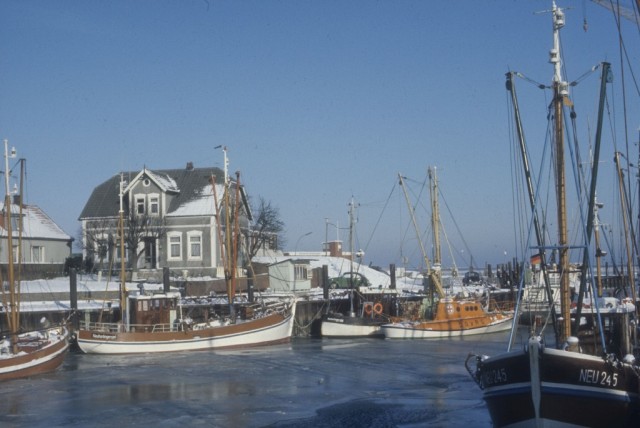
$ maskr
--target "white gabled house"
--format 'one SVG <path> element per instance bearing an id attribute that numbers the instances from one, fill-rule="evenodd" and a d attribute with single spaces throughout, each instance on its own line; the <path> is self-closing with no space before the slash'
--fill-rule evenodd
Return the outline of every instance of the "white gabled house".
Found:
<path id="1" fill-rule="evenodd" d="M 66 261 L 71 255 L 73 238 L 63 231 L 42 209 L 35 205 L 21 204 L 17 201 L 11 204 L 11 221 L 13 256 L 13 260 L 21 265 L 21 279 L 30 279 L 61 276 L 64 272 L 64 266 Z M 0 264 L 5 268 L 8 263 L 8 247 L 7 214 L 4 202 L 0 202 Z"/>
<path id="2" fill-rule="evenodd" d="M 196 168 L 189 162 L 186 169 L 154 170 L 144 168 L 140 171 L 123 173 L 123 208 L 125 219 L 125 236 L 132 230 L 138 229 L 139 237 L 135 254 L 128 247 L 125 253 L 127 268 L 141 278 L 157 278 L 163 267 L 167 267 L 177 276 L 221 278 L 224 274 L 222 269 L 220 239 L 224 234 L 224 217 L 219 229 L 215 199 L 222 204 L 224 189 L 224 172 L 218 168 Z M 83 246 L 83 259 L 90 259 L 102 269 L 106 269 L 110 260 L 119 266 L 120 258 L 116 226 L 119 213 L 121 174 L 116 174 L 95 188 L 85 206 L 79 218 L 82 224 Z M 230 201 L 239 195 L 238 207 L 240 228 L 246 232 L 252 217 L 244 187 L 240 186 L 237 192 L 235 182 L 231 181 Z M 244 245 L 240 246 L 241 261 Z M 213 180 L 216 184 L 214 195 Z"/>

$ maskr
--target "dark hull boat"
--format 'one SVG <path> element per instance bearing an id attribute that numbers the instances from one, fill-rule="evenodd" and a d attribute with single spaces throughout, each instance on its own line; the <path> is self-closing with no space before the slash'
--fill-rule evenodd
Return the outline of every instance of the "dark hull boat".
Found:
<path id="1" fill-rule="evenodd" d="M 544 250 L 551 249 L 558 254 L 560 304 L 558 308 L 550 286 L 547 292 L 551 312 L 547 323 L 539 316 L 532 324 L 529 337 L 519 350 L 515 348 L 516 329 L 512 330 L 506 353 L 493 356 L 469 354 L 465 366 L 480 388 L 495 428 L 545 427 L 640 427 L 640 368 L 633 353 L 638 349 L 633 342 L 636 336 L 637 312 L 635 305 L 635 287 L 631 274 L 629 284 L 633 299 L 622 302 L 612 297 L 605 297 L 599 288 L 597 297 L 588 306 L 585 299 L 596 294 L 589 250 L 597 221 L 596 184 L 599 157 L 601 120 L 607 84 L 610 80 L 608 63 L 602 63 L 599 121 L 591 173 L 591 183 L 586 222 L 573 226 L 584 228 L 583 241 L 572 247 L 568 240 L 564 146 L 564 106 L 573 105 L 568 95 L 569 84 L 562 77 L 559 30 L 564 26 L 564 12 L 554 3 L 551 12 L 553 19 L 553 44 L 550 61 L 554 65 L 553 96 L 550 114 L 554 157 L 558 240 L 556 245 L 548 246 L 538 220 L 539 215 L 528 167 L 528 160 L 521 131 L 512 73 L 508 73 L 507 89 L 511 92 L 531 205 L 531 223 L 535 231 L 538 251 L 542 253 L 543 273 L 547 262 Z M 583 259 L 580 275 L 580 288 L 572 304 L 570 281 L 570 250 L 576 250 Z M 545 334 L 546 326 L 553 327 L 553 334 Z"/>
<path id="2" fill-rule="evenodd" d="M 481 389 L 495 427 L 637 427 L 639 423 L 640 392 L 639 373 L 636 365 L 610 358 L 599 357 L 573 351 L 545 347 L 540 337 L 531 337 L 526 348 L 490 357 L 477 357 L 476 368 L 472 375 Z"/>

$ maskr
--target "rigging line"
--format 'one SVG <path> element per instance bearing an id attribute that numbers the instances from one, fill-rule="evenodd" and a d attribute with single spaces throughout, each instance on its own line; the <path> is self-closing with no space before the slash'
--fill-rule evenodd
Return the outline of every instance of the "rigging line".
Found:
<path id="1" fill-rule="evenodd" d="M 452 266 L 455 271 L 458 271 L 455 258 L 452 249 L 453 246 L 450 241 L 446 232 L 446 230 L 442 221 L 441 219 L 440 223 L 445 239 L 446 243 L 447 241 L 447 246 L 449 250 L 451 261 L 452 259 Z"/>
<path id="2" fill-rule="evenodd" d="M 397 183 L 394 179 L 394 184 L 386 200 L 382 210 L 377 220 L 369 239 L 365 245 L 365 251 L 367 251 L 375 233 L 380 223 L 386 209 L 396 188 Z"/>
<path id="3" fill-rule="evenodd" d="M 522 73 L 518 72 L 514 72 L 513 75 L 520 78 L 529 83 L 535 86 L 539 89 L 551 89 L 551 87 L 545 84 L 543 84 L 532 79 Z"/>
<path id="4" fill-rule="evenodd" d="M 470 261 L 469 266 L 473 268 L 473 255 L 458 225 L 448 204 L 440 188 L 439 187 L 438 192 L 451 218 L 456 229 L 460 235 L 461 240 L 465 248 L 469 252 Z M 444 227 L 442 227 L 442 228 L 444 232 Z M 446 237 L 446 232 L 445 235 Z M 463 259 L 464 261 L 464 256 Z"/>
<path id="5" fill-rule="evenodd" d="M 612 0 L 610 0 L 610 7 L 607 7 L 611 12 L 614 19 L 618 35 L 621 54 L 620 57 L 622 63 L 622 58 L 625 57 L 633 81 L 636 89 L 636 93 L 640 96 L 640 89 L 632 67 L 632 61 L 630 60 L 624 39 L 622 35 L 620 15 L 619 12 L 619 3 L 617 4 L 617 8 L 614 6 Z M 640 32 L 640 20 L 638 20 L 638 11 L 634 8 L 634 14 L 636 17 L 636 26 Z"/>

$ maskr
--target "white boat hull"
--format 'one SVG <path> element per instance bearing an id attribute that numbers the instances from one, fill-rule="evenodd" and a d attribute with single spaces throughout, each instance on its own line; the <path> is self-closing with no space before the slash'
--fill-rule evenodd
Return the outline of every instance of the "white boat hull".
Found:
<path id="1" fill-rule="evenodd" d="M 137 333 L 126 333 L 91 331 L 79 331 L 77 343 L 82 352 L 93 354 L 119 354 L 152 353 L 209 350 L 238 347 L 257 346 L 289 342 L 292 335 L 295 316 L 295 301 L 287 316 L 277 319 L 278 315 L 272 315 L 264 318 L 231 325 L 179 332 Z"/>
<path id="2" fill-rule="evenodd" d="M 354 322 L 348 318 L 338 317 L 327 317 L 322 319 L 321 330 L 321 336 L 326 337 L 382 337 L 381 324 L 367 324 Z"/>
<path id="3" fill-rule="evenodd" d="M 432 339 L 449 338 L 501 332 L 509 330 L 511 328 L 513 317 L 506 317 L 506 318 L 498 320 L 488 325 L 476 328 L 458 329 L 453 330 L 445 329 L 440 330 L 424 328 L 417 328 L 415 324 L 406 322 L 400 323 L 385 324 L 380 327 L 385 337 L 389 339 Z"/>

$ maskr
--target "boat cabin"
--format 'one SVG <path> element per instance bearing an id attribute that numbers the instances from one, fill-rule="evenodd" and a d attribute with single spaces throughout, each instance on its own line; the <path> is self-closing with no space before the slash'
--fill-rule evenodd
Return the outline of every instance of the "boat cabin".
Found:
<path id="1" fill-rule="evenodd" d="M 129 296 L 129 305 L 130 323 L 132 327 L 137 327 L 148 328 L 152 326 L 155 328 L 162 326 L 162 329 L 171 329 L 175 322 L 179 317 L 179 307 L 180 292 L 170 292 L 159 294 L 137 294 Z"/>

